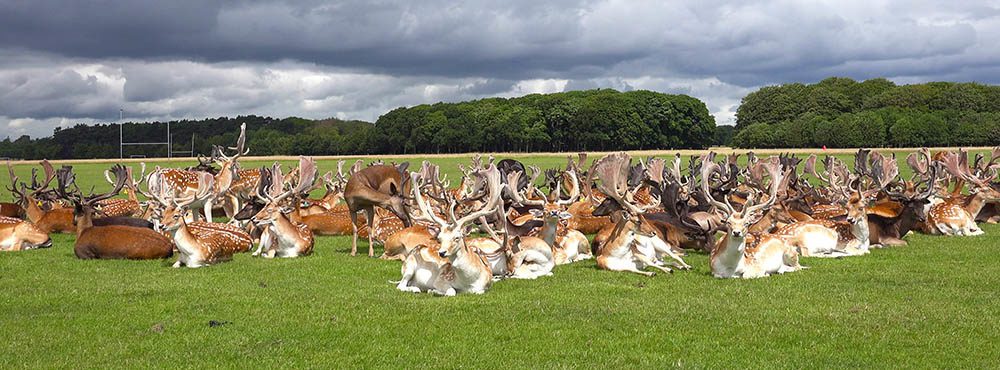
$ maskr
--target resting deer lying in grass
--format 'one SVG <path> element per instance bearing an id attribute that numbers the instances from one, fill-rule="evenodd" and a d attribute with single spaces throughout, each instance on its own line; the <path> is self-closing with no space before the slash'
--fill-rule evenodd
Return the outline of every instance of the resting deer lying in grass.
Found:
<path id="1" fill-rule="evenodd" d="M 665 242 L 654 234 L 642 230 L 640 218 L 647 210 L 634 203 L 633 195 L 638 188 L 629 189 L 627 178 L 630 171 L 631 158 L 626 153 L 613 153 L 597 161 L 593 168 L 594 173 L 599 181 L 598 189 L 612 201 L 616 208 L 611 217 L 616 226 L 596 257 L 598 267 L 606 270 L 631 272 L 652 277 L 656 273 L 643 271 L 646 267 L 652 267 L 667 273 L 673 272 L 660 260 L 664 255 L 676 261 L 679 268 L 691 268 Z"/>
<path id="2" fill-rule="evenodd" d="M 46 248 L 51 247 L 52 243 L 49 235 L 30 222 L 16 218 L 0 216 L 0 251 L 17 251 L 40 248 Z"/>
<path id="3" fill-rule="evenodd" d="M 576 203 L 579 196 L 578 187 L 571 187 L 569 199 L 562 199 L 560 195 L 562 183 L 555 185 L 553 201 L 549 202 L 543 196 L 538 199 L 529 199 L 522 192 L 515 192 L 513 188 L 509 187 L 515 204 L 538 207 L 542 209 L 531 208 L 529 212 L 534 220 L 541 221 L 541 227 L 535 232 L 531 232 L 526 236 L 516 235 L 512 238 L 515 248 L 526 251 L 532 249 L 543 250 L 546 246 L 550 250 L 542 255 L 552 261 L 553 265 L 566 264 L 592 258 L 589 241 L 584 234 L 579 231 L 568 228 L 565 223 L 574 216 L 565 210 L 569 205 Z M 508 175 L 508 184 L 516 184 L 523 173 L 513 172 Z M 575 181 L 576 173 L 572 169 L 563 173 Z M 511 226 L 508 220 L 504 230 L 509 234 Z M 543 263 L 544 267 L 549 264 Z"/>
<path id="4" fill-rule="evenodd" d="M 967 165 L 967 153 L 959 149 L 959 153 L 947 153 L 943 155 L 943 163 L 947 171 L 957 179 L 963 180 L 969 184 L 969 196 L 956 195 L 940 203 L 933 205 L 928 212 L 928 222 L 931 233 L 947 235 L 980 235 L 984 233 L 975 222 L 976 218 L 986 203 L 1000 201 L 1000 191 L 990 185 L 990 181 L 997 177 L 997 167 L 991 164 L 999 158 L 993 158 L 987 171 L 977 171 L 977 174 L 972 174 Z"/>
<path id="5" fill-rule="evenodd" d="M 465 239 L 464 230 L 467 225 L 496 211 L 500 203 L 501 183 L 499 171 L 491 164 L 488 169 L 480 171 L 476 174 L 484 179 L 488 194 L 484 206 L 459 218 L 455 214 L 456 203 L 452 197 L 447 207 L 448 221 L 437 215 L 425 201 L 418 183 L 418 174 L 412 174 L 412 193 L 421 213 L 413 218 L 436 225 L 438 229 L 435 235 L 439 246 L 417 246 L 405 259 L 401 269 L 402 277 L 396 288 L 402 291 L 417 292 L 431 292 L 442 295 L 449 296 L 464 292 L 482 294 L 491 286 L 493 279 L 492 271 L 487 261 L 468 246 Z"/>
<path id="6" fill-rule="evenodd" d="M 16 185 L 8 188 L 20 202 L 28 219 L 45 233 L 73 233 L 76 229 L 74 221 L 74 208 L 62 207 L 57 204 L 55 197 L 49 187 L 55 177 L 55 171 L 47 160 L 42 160 L 41 165 L 45 174 L 45 179 L 40 185 L 37 180 L 37 171 L 32 168 L 32 183 L 30 187 L 22 182 L 19 190 Z M 19 180 L 14 173 L 12 166 L 8 162 L 8 170 L 12 184 L 17 184 Z"/>
<path id="7" fill-rule="evenodd" d="M 344 213 L 345 217 L 348 209 L 344 202 L 344 187 L 347 181 L 347 176 L 342 172 L 342 168 L 344 161 L 340 160 L 338 164 L 337 174 L 335 176 L 332 171 L 328 172 L 320 179 L 325 190 L 324 195 L 318 199 L 303 199 L 300 205 L 300 211 L 301 216 L 306 217 L 311 215 L 329 212 L 333 212 Z M 349 226 L 347 231 L 350 232 Z"/>
<path id="8" fill-rule="evenodd" d="M 753 246 L 747 244 L 748 228 L 761 217 L 761 211 L 772 205 L 776 199 L 778 187 L 783 175 L 778 168 L 778 164 L 773 162 L 766 165 L 771 177 L 771 191 L 766 201 L 755 205 L 754 195 L 749 196 L 741 212 L 736 212 L 727 200 L 721 202 L 713 198 L 708 187 L 709 180 L 713 174 L 719 171 L 719 166 L 708 159 L 702 162 L 702 182 L 703 190 L 724 221 L 728 230 L 725 236 L 720 240 L 710 256 L 710 265 L 713 276 L 720 278 L 758 278 L 777 273 L 793 272 L 803 268 L 799 263 L 797 250 L 780 237 L 769 234 L 755 236 Z"/>
<path id="9" fill-rule="evenodd" d="M 95 207 L 100 200 L 110 198 L 120 192 L 126 180 L 126 169 L 117 164 L 112 171 L 117 179 L 112 190 L 107 193 L 84 196 L 76 185 L 71 167 L 65 166 L 58 172 L 58 193 L 62 198 L 72 201 L 76 220 L 77 234 L 74 250 L 75 255 L 81 259 L 162 259 L 172 256 L 174 245 L 169 238 L 147 227 L 129 225 L 125 223 L 104 225 L 96 225 L 93 216 L 97 211 Z"/>
<path id="10" fill-rule="evenodd" d="M 316 170 L 315 163 L 312 158 L 300 157 L 299 166 L 300 178 L 289 190 L 284 190 L 282 182 L 273 180 L 283 178 L 279 164 L 275 163 L 269 171 L 261 170 L 262 175 L 258 195 L 266 203 L 265 207 L 252 218 L 254 224 L 265 229 L 262 234 L 259 248 L 254 253 L 268 258 L 279 257 L 296 257 L 311 254 L 314 247 L 314 233 L 304 224 L 296 221 L 298 208 L 299 197 L 311 187 L 316 177 Z"/>
<path id="11" fill-rule="evenodd" d="M 177 268 L 182 266 L 194 268 L 210 265 L 231 260 L 234 254 L 248 251 L 252 246 L 252 240 L 249 234 L 237 227 L 225 224 L 206 222 L 194 222 L 189 225 L 185 218 L 186 213 L 190 212 L 188 205 L 192 203 L 196 197 L 192 196 L 186 199 L 173 200 L 171 205 L 163 212 L 162 227 L 171 235 L 179 253 L 178 259 L 173 267 Z"/>
<path id="12" fill-rule="evenodd" d="M 941 171 L 940 166 L 935 164 L 928 167 L 915 167 L 916 176 L 921 176 L 926 187 L 924 191 L 918 191 L 916 183 L 901 181 L 898 185 L 902 186 L 902 190 L 886 189 L 887 198 L 879 201 L 868 210 L 868 217 L 870 233 L 869 240 L 872 245 L 895 246 L 908 245 L 902 238 L 927 220 L 927 211 L 935 190 L 935 184 Z"/>

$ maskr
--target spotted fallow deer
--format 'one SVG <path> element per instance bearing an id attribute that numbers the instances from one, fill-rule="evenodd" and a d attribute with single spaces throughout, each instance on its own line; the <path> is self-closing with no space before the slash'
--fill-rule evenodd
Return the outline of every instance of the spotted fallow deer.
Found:
<path id="1" fill-rule="evenodd" d="M 147 186 L 160 183 L 165 189 L 148 188 L 151 193 L 164 194 L 165 191 L 169 192 L 171 199 L 186 199 L 194 195 L 199 195 L 203 198 L 197 198 L 192 201 L 190 208 L 202 208 L 205 221 L 212 221 L 213 202 L 229 199 L 227 194 L 234 182 L 238 182 L 240 170 L 237 160 L 242 156 L 248 153 L 249 149 L 244 149 L 246 137 L 246 124 L 241 125 L 241 133 L 237 141 L 236 152 L 232 157 L 226 156 L 220 147 L 215 150 L 220 157 L 220 170 L 214 175 L 208 172 L 192 171 L 173 168 L 155 169 L 147 179 Z M 199 186 L 208 187 L 205 189 L 198 188 Z"/>
<path id="2" fill-rule="evenodd" d="M 627 180 L 631 167 L 631 159 L 628 154 L 620 152 L 607 155 L 599 160 L 593 167 L 593 173 L 599 181 L 598 189 L 616 204 L 617 210 L 610 214 L 615 227 L 595 258 L 598 267 L 606 270 L 631 272 L 653 277 L 654 272 L 642 271 L 648 266 L 671 274 L 671 269 L 665 266 L 660 257 L 665 256 L 676 261 L 675 267 L 686 269 L 690 268 L 673 249 L 653 233 L 642 229 L 640 218 L 647 210 L 636 204 L 633 197 L 638 187 L 630 189 Z"/>
<path id="3" fill-rule="evenodd" d="M 435 225 L 438 229 L 434 236 L 437 241 L 437 246 L 418 246 L 411 251 L 404 261 L 401 270 L 402 278 L 397 285 L 398 290 L 412 292 L 428 292 L 448 296 L 463 293 L 483 294 L 490 288 L 493 280 L 492 271 L 486 259 L 478 254 L 467 245 L 465 235 L 465 227 L 474 221 L 487 216 L 496 211 L 500 205 L 502 185 L 499 172 L 492 163 L 487 169 L 478 171 L 476 175 L 482 177 L 488 193 L 484 205 L 461 217 L 455 215 L 457 203 L 452 197 L 446 207 L 447 221 L 435 213 L 424 199 L 418 181 L 418 173 L 411 174 L 411 186 L 414 199 L 421 212 L 413 218 Z"/>
<path id="4" fill-rule="evenodd" d="M 406 171 L 404 166 L 375 165 L 355 172 L 346 184 L 344 192 L 344 199 L 348 206 L 353 231 L 351 256 L 356 255 L 357 251 L 358 226 L 357 217 L 358 212 L 364 211 L 369 231 L 369 257 L 374 257 L 374 246 L 371 241 L 371 236 L 375 233 L 370 229 L 374 226 L 375 207 L 386 208 L 402 220 L 406 227 L 411 226 L 407 208 L 403 178 Z"/>
<path id="5" fill-rule="evenodd" d="M 959 149 L 959 153 L 944 153 L 942 162 L 947 172 L 956 178 L 969 184 L 969 196 L 956 195 L 940 203 L 933 205 L 928 212 L 927 223 L 932 234 L 955 235 L 980 235 L 984 232 L 975 222 L 976 218 L 986 203 L 1000 201 L 1000 190 L 991 186 L 990 182 L 997 177 L 998 169 L 993 165 L 987 166 L 987 171 L 979 171 L 975 174 L 971 173 L 968 164 L 967 152 Z M 1000 158 L 992 158 L 991 163 Z"/>
<path id="6" fill-rule="evenodd" d="M 325 190 L 324 195 L 318 199 L 303 199 L 300 205 L 300 214 L 304 217 L 329 211 L 337 211 L 344 212 L 346 217 L 347 207 L 343 202 L 344 196 L 343 191 L 347 181 L 347 177 L 342 171 L 344 162 L 343 160 L 337 162 L 339 163 L 336 176 L 332 171 L 328 172 L 320 179 Z M 341 207 L 337 208 L 339 204 Z"/>
<path id="7" fill-rule="evenodd" d="M 259 254 L 267 258 L 280 257 L 288 258 L 308 255 L 312 253 L 314 246 L 314 235 L 308 226 L 298 221 L 299 217 L 295 214 L 298 210 L 298 204 L 305 192 L 313 186 L 317 173 L 315 162 L 311 157 L 299 157 L 299 179 L 288 190 L 284 189 L 283 184 L 274 180 L 283 178 L 280 167 L 276 162 L 269 171 L 262 171 L 261 183 L 259 189 L 258 194 L 266 203 L 265 207 L 253 217 L 253 222 L 259 226 L 265 228 L 260 244 L 255 254 Z"/>
<path id="8" fill-rule="evenodd" d="M 57 191 L 62 198 L 70 200 L 74 205 L 77 231 L 74 253 L 79 259 L 162 259 L 172 257 L 174 245 L 169 238 L 148 227 L 133 226 L 123 223 L 119 224 L 99 225 L 95 224 L 93 216 L 97 211 L 95 206 L 100 200 L 110 198 L 120 192 L 126 180 L 126 169 L 117 164 L 112 171 L 117 179 L 111 191 L 107 193 L 84 196 L 76 185 L 71 166 L 63 166 L 58 173 L 58 186 Z"/>
<path id="9" fill-rule="evenodd" d="M 779 184 L 784 176 L 777 168 L 778 164 L 773 162 L 768 165 L 768 172 L 773 176 L 771 180 L 771 191 L 767 200 L 755 205 L 755 195 L 750 195 L 744 205 L 742 211 L 738 212 L 731 206 L 727 197 L 723 203 L 715 199 L 708 188 L 708 182 L 712 175 L 720 170 L 718 165 L 709 160 L 702 162 L 702 186 L 705 194 L 724 220 L 728 230 L 725 236 L 720 240 L 710 256 L 710 265 L 713 276 L 720 278 L 760 278 L 776 273 L 792 272 L 803 268 L 798 261 L 799 254 L 796 249 L 780 237 L 768 234 L 756 235 L 754 245 L 747 246 L 748 227 L 761 217 L 761 211 L 775 203 Z"/>
<path id="10" fill-rule="evenodd" d="M 15 197 L 19 199 L 29 221 L 35 224 L 38 228 L 47 233 L 73 233 L 76 229 L 74 221 L 74 212 L 73 208 L 58 206 L 56 201 L 43 201 L 42 197 L 52 198 L 52 192 L 49 188 L 56 175 L 55 171 L 47 160 L 42 160 L 41 164 L 46 178 L 42 183 L 38 183 L 36 170 L 32 168 L 32 183 L 30 187 L 22 182 L 19 190 L 16 185 L 8 189 L 14 193 Z M 12 166 L 8 162 L 8 170 L 12 184 L 18 184 L 18 179 L 14 173 Z"/>
<path id="11" fill-rule="evenodd" d="M 17 251 L 40 248 L 46 248 L 51 247 L 52 242 L 48 234 L 43 231 L 29 221 L 4 216 L 0 216 L 0 251 Z"/>
<path id="12" fill-rule="evenodd" d="M 112 198 L 101 201 L 98 205 L 100 211 L 106 217 L 135 217 L 140 215 L 143 211 L 142 206 L 137 196 L 139 190 L 142 183 L 145 179 L 146 171 L 145 163 L 140 163 L 140 174 L 138 178 L 134 178 L 131 166 L 127 168 L 127 182 L 123 190 L 126 194 L 126 198 Z M 109 184 L 114 184 L 114 180 L 109 170 L 104 171 L 105 178 Z"/>
<path id="13" fill-rule="evenodd" d="M 162 220 L 162 227 L 171 235 L 179 253 L 178 259 L 173 267 L 182 267 L 197 268 L 231 260 L 234 254 L 247 251 L 252 247 L 252 239 L 246 231 L 231 225 L 207 222 L 194 222 L 190 224 L 185 220 L 185 214 L 191 210 L 187 206 L 195 200 L 197 196 L 191 196 L 187 199 L 171 199 L 171 204 L 164 210 Z"/>

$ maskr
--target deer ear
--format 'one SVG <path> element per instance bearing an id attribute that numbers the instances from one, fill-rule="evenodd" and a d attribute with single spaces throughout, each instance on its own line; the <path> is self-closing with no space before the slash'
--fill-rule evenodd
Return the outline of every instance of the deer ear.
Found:
<path id="1" fill-rule="evenodd" d="M 542 217 L 544 214 L 544 212 L 538 209 L 529 209 L 529 212 L 532 216 L 537 217 Z"/>
<path id="2" fill-rule="evenodd" d="M 391 195 L 397 195 L 399 194 L 399 190 L 396 185 L 395 183 L 390 183 L 390 186 L 389 191 Z"/>

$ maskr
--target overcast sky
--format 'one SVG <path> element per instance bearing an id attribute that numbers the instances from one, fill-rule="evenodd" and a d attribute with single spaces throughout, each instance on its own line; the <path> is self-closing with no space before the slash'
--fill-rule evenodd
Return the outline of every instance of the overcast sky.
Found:
<path id="1" fill-rule="evenodd" d="M 117 120 L 120 106 L 128 120 L 199 118 L 244 114 L 373 120 L 390 109 L 424 103 L 603 87 L 650 90 L 691 95 L 704 100 L 719 124 L 732 124 L 741 97 L 762 85 L 790 82 L 814 82 L 833 75 L 863 79 L 885 76 L 899 83 L 945 80 L 997 83 L 1000 76 L 1000 8 L 998 1 L 711 1 L 428 1 L 210 1 L 206 0 L 88 1 L 0 0 L 0 136 L 49 136 L 55 126 Z"/>

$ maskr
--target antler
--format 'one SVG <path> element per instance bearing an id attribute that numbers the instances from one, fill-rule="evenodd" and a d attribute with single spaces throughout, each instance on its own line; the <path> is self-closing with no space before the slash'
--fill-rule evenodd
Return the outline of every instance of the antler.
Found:
<path id="1" fill-rule="evenodd" d="M 528 197 L 517 191 L 516 185 L 523 173 L 520 171 L 512 171 L 507 174 L 507 188 L 512 199 L 516 204 L 536 206 L 541 206 L 545 204 L 545 200 L 543 196 L 538 199 L 528 199 Z"/>
<path id="2" fill-rule="evenodd" d="M 733 208 L 729 203 L 728 198 L 724 198 L 724 202 L 720 202 L 713 197 L 709 185 L 710 180 L 713 174 L 721 171 L 719 165 L 708 159 L 707 154 L 702 156 L 701 161 L 702 165 L 701 170 L 701 189 L 707 199 L 714 206 L 723 212 L 726 216 L 731 215 L 735 212 Z"/>
<path id="3" fill-rule="evenodd" d="M 599 181 L 598 189 L 618 203 L 622 209 L 634 215 L 638 215 L 644 213 L 641 209 L 626 199 L 628 196 L 628 188 L 627 177 L 631 169 L 630 163 L 631 159 L 629 155 L 623 152 L 620 152 L 607 155 L 599 160 L 593 169 Z"/>
<path id="4" fill-rule="evenodd" d="M 776 157 L 771 157 L 766 161 L 759 161 L 759 163 L 766 163 L 762 166 L 767 172 L 771 178 L 769 198 L 766 202 L 756 205 L 751 205 L 752 199 L 748 198 L 746 203 L 744 205 L 742 216 L 746 217 L 748 215 L 753 214 L 759 210 L 769 207 L 775 203 L 777 197 L 777 193 L 783 178 L 785 174 L 782 172 L 780 164 Z"/>

